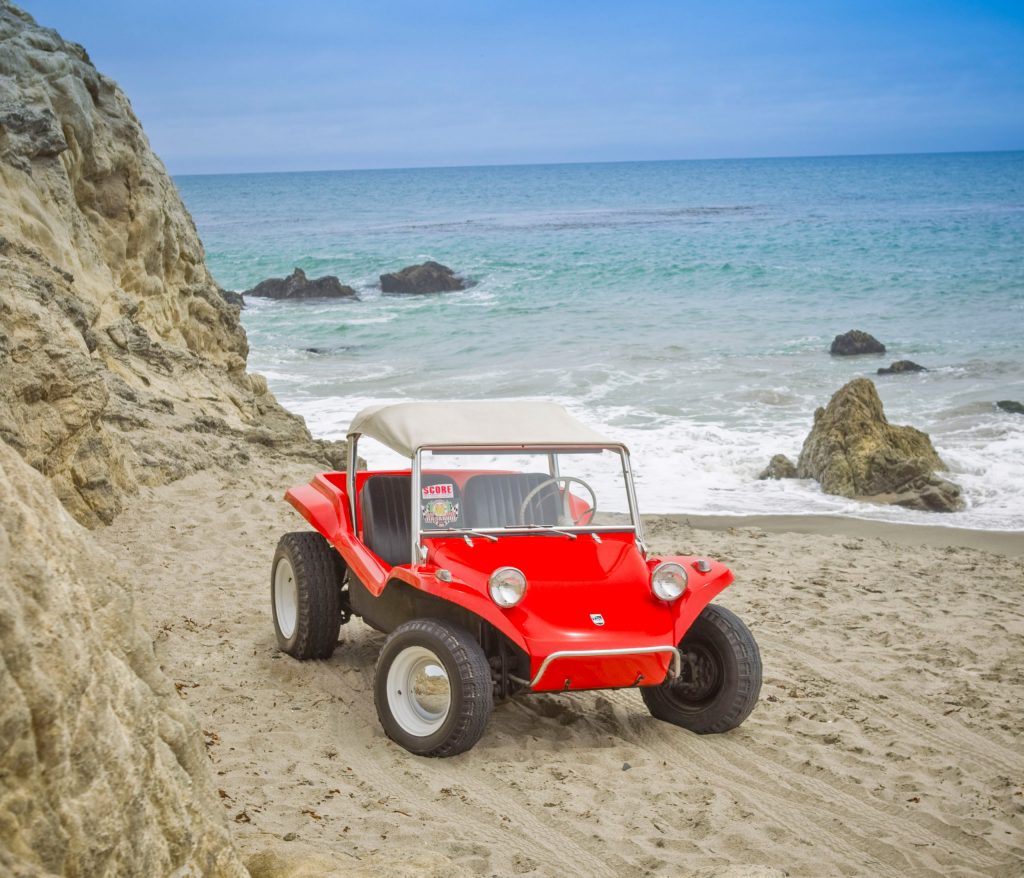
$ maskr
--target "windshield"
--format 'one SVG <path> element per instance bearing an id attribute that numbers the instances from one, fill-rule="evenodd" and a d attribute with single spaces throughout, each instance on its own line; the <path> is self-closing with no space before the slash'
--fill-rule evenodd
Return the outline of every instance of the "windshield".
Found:
<path id="1" fill-rule="evenodd" d="M 468 531 L 534 531 L 542 529 L 569 531 L 619 530 L 633 527 L 622 454 L 618 449 L 527 450 L 459 452 L 425 450 L 421 455 L 419 512 L 421 533 L 425 536 L 434 533 Z"/>

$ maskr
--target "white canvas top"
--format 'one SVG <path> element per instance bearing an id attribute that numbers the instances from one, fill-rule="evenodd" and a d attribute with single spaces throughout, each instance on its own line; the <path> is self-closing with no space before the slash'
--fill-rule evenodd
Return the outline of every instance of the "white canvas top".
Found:
<path id="1" fill-rule="evenodd" d="M 451 446 L 473 447 L 534 445 L 547 446 L 623 446 L 620 442 L 605 437 L 574 418 L 561 406 L 552 402 L 529 401 L 462 401 L 456 402 L 417 402 L 369 406 L 358 413 L 350 425 L 348 436 L 367 435 L 406 457 L 412 457 L 419 448 Z"/>

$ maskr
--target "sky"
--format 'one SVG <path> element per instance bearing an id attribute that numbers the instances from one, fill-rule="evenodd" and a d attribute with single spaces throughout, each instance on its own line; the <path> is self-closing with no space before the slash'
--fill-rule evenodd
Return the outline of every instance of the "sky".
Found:
<path id="1" fill-rule="evenodd" d="M 992 150 L 1024 149 L 1024 3 L 897 0 L 850 2 L 676 2 L 580 0 L 333 0 L 205 0 L 19 0 L 38 22 L 85 46 L 97 67 L 122 85 L 158 154 L 173 174 L 198 173 Z"/>

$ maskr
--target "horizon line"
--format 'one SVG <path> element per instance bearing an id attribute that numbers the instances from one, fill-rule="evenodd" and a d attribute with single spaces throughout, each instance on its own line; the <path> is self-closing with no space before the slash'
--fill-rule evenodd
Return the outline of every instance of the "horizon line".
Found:
<path id="1" fill-rule="evenodd" d="M 167 171 L 172 178 L 214 176 L 344 173 L 371 173 L 385 171 L 453 170 L 594 165 L 649 164 L 664 163 L 693 162 L 774 161 L 804 159 L 872 158 L 1007 154 L 1024 152 L 1024 147 L 1006 149 L 934 151 L 912 152 L 879 152 L 822 154 L 681 158 L 592 160 L 533 162 L 503 162 L 488 164 L 423 165 L 339 168 L 327 168 L 295 170 L 217 171 L 178 173 Z"/>

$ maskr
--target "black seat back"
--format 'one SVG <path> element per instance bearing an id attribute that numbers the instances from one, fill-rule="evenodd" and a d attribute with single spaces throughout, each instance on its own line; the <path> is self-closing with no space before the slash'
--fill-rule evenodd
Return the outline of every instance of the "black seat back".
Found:
<path id="1" fill-rule="evenodd" d="M 468 479 L 465 486 L 463 502 L 464 521 L 467 527 L 511 527 L 524 524 L 557 526 L 561 509 L 561 497 L 557 486 L 550 475 L 543 473 L 517 473 L 513 474 L 479 474 Z M 549 483 L 533 496 L 521 516 L 520 511 L 526 498 L 532 491 L 545 482 Z"/>
<path id="2" fill-rule="evenodd" d="M 410 494 L 411 478 L 407 475 L 373 475 L 366 480 L 360 492 L 360 507 L 363 530 L 363 542 L 376 555 L 391 566 L 411 563 L 411 498 Z"/>
<path id="3" fill-rule="evenodd" d="M 363 542 L 376 555 L 391 566 L 411 563 L 411 477 L 407 475 L 382 475 L 369 476 L 360 492 L 360 505 L 363 529 Z M 462 527 L 461 505 L 458 486 L 451 477 L 440 474 L 423 474 L 421 478 L 423 531 Z M 440 491 L 429 490 L 443 485 Z"/>

